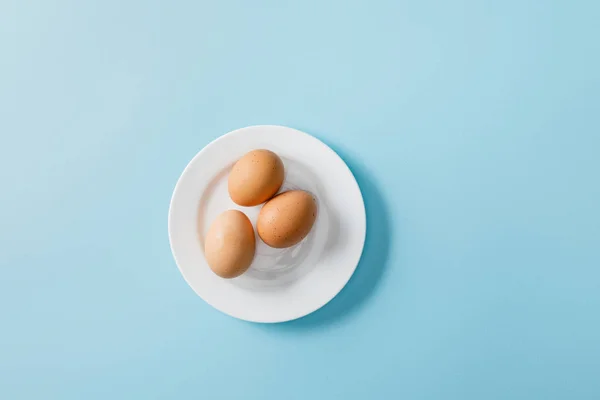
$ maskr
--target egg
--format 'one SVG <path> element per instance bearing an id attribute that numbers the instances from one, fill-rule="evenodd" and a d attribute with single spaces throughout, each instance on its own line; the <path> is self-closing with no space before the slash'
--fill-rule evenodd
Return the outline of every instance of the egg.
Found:
<path id="1" fill-rule="evenodd" d="M 236 210 L 229 210 L 220 214 L 212 223 L 206 235 L 204 247 L 206 260 L 209 266 L 215 274 L 223 278 L 234 278 L 244 273 L 250 266 L 254 257 L 256 245 L 254 232 L 252 224 L 246 215 L 240 211 Z"/>
<path id="2" fill-rule="evenodd" d="M 254 150 L 246 154 L 234 164 L 228 179 L 228 189 L 231 199 L 237 204 L 243 206 L 255 206 L 263 203 L 275 195 L 283 183 L 284 177 L 284 166 L 282 161 L 277 154 L 268 150 L 261 149 L 259 150 Z"/>
<path id="3" fill-rule="evenodd" d="M 263 241 L 268 245 L 275 248 L 284 248 L 293 246 L 303 240 L 308 234 L 312 228 L 317 216 L 317 206 L 315 198 L 308 192 L 300 190 L 292 190 L 280 194 L 269 201 L 263 206 L 258 216 L 257 225 L 258 234 Z"/>

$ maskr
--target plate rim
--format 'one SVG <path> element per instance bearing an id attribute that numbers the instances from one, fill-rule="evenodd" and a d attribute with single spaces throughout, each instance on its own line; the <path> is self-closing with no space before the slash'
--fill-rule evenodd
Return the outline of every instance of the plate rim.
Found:
<path id="1" fill-rule="evenodd" d="M 353 276 L 363 257 L 367 231 L 367 227 L 366 208 L 362 191 L 354 174 L 344 159 L 334 150 L 327 144 L 318 138 L 301 130 L 281 125 L 262 124 L 260 125 L 251 125 L 235 129 L 217 137 L 202 147 L 189 161 L 179 176 L 171 196 L 168 213 L 168 231 L 170 250 L 176 265 L 181 275 L 190 288 L 206 303 L 219 312 L 233 318 L 255 323 L 266 324 L 282 323 L 299 319 L 309 315 L 324 307 L 334 299 L 344 288 Z M 360 243 L 360 253 L 355 263 L 354 261 L 346 277 L 335 290 L 331 290 L 331 293 L 322 304 L 303 311 L 287 318 L 262 319 L 245 317 L 231 314 L 205 298 L 191 283 L 181 267 L 174 248 L 172 230 L 172 226 L 173 204 L 178 192 L 181 188 L 181 182 L 186 173 L 195 162 L 197 158 L 200 158 L 205 151 L 230 135 L 234 135 L 246 130 L 261 128 L 291 130 L 308 138 L 321 146 L 334 157 L 340 160 L 347 171 L 352 178 L 352 184 L 356 187 L 360 200 L 361 207 L 359 217 L 362 221 L 363 226 Z"/>

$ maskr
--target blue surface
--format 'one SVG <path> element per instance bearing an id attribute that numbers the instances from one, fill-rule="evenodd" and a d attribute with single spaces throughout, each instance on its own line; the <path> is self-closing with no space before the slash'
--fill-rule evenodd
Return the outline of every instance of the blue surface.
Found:
<path id="1" fill-rule="evenodd" d="M 600 4 L 596 1 L 255 1 L 4 1 L 0 3 L 0 205 L 0 399 L 25 399 L 593 399 L 600 399 Z M 330 305 L 304 319 L 275 327 L 239 322 L 208 307 L 185 283 L 172 260 L 167 237 L 167 213 L 171 192 L 181 171 L 196 152 L 214 138 L 233 129 L 254 124 L 283 124 L 313 133 L 339 151 L 356 174 L 366 199 L 369 227 L 364 257 L 350 284 Z"/>

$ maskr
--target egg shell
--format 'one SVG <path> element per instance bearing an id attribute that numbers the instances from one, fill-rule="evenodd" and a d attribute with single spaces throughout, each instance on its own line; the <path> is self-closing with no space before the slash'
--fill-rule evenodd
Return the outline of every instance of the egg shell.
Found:
<path id="1" fill-rule="evenodd" d="M 204 249 L 207 262 L 213 272 L 223 278 L 234 278 L 244 273 L 250 266 L 254 257 L 256 244 L 254 232 L 252 224 L 246 215 L 240 211 L 236 210 L 229 210 L 220 214 L 212 223 L 206 235 Z"/>
<path id="2" fill-rule="evenodd" d="M 282 161 L 277 154 L 268 150 L 261 149 L 249 152 L 236 162 L 233 167 L 228 179 L 228 189 L 231 199 L 237 204 L 243 206 L 255 206 L 263 203 L 275 195 L 283 183 L 284 177 L 284 166 Z"/>
<path id="3" fill-rule="evenodd" d="M 312 228 L 317 216 L 317 204 L 315 199 L 310 193 L 300 190 L 294 190 L 281 193 L 266 203 L 261 210 L 257 222 L 257 230 L 260 237 L 267 245 L 276 248 L 284 248 L 293 246 L 303 240 L 309 233 Z"/>

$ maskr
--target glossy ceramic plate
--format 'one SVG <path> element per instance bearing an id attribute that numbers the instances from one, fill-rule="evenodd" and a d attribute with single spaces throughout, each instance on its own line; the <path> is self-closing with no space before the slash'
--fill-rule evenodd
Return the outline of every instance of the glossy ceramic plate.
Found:
<path id="1" fill-rule="evenodd" d="M 351 277 L 360 259 L 366 235 L 366 218 L 363 200 L 358 184 L 344 161 L 326 145 L 312 136 L 294 129 L 280 126 L 252 126 L 228 133 L 209 144 L 192 159 L 177 182 L 170 205 L 168 226 L 171 248 L 177 264 L 186 281 L 200 297 L 215 308 L 233 317 L 255 322 L 282 322 L 302 317 L 318 309 L 335 297 Z M 312 230 L 302 242 L 288 249 L 272 249 L 257 238 L 256 256 L 249 270 L 238 278 L 228 280 L 217 277 L 207 265 L 203 252 L 205 235 L 209 226 L 216 216 L 227 209 L 238 209 L 247 214 L 254 226 L 261 207 L 241 207 L 232 202 L 227 192 L 227 178 L 232 165 L 247 152 L 254 149 L 268 149 L 278 154 L 284 162 L 286 177 L 281 191 L 300 188 L 314 194 L 318 203 L 318 215 Z"/>

